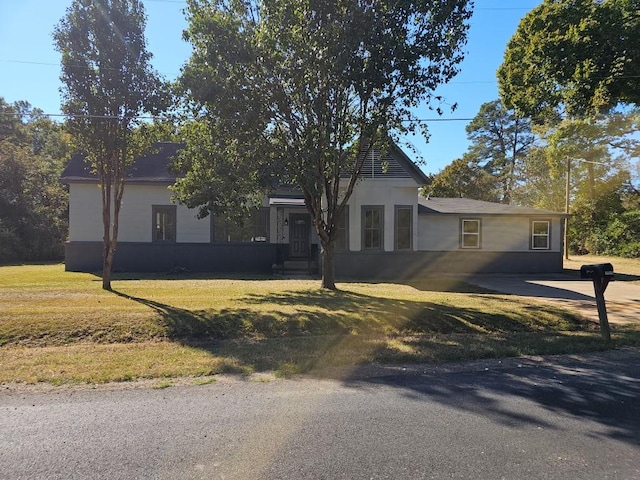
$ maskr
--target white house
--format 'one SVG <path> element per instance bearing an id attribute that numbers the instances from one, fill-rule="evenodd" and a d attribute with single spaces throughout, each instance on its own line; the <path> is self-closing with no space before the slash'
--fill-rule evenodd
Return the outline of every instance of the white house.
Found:
<path id="1" fill-rule="evenodd" d="M 419 188 L 427 182 L 426 176 L 397 146 L 383 158 L 378 152 L 368 158 L 339 226 L 335 266 L 337 277 L 372 279 L 402 279 L 421 273 L 562 272 L 563 213 L 456 198 L 425 198 L 418 195 Z M 320 247 L 302 196 L 294 189 L 281 187 L 265 198 L 262 205 L 242 227 L 217 218 L 197 219 L 196 211 L 172 202 L 169 187 L 177 178 L 167 168 L 180 145 L 163 142 L 151 153 L 137 159 L 128 176 L 120 216 L 119 239 L 113 269 L 134 272 L 160 272 L 182 267 L 190 271 L 268 273 L 274 268 L 304 262 L 312 268 L 317 268 Z M 100 271 L 102 264 L 102 229 L 100 188 L 81 155 L 74 155 L 62 176 L 70 191 L 69 240 L 66 246 L 66 269 L 74 271 Z"/>

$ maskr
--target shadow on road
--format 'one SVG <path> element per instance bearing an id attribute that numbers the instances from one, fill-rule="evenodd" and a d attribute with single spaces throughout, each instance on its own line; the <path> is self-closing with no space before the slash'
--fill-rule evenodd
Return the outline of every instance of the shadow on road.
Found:
<path id="1" fill-rule="evenodd" d="M 344 381 L 346 385 L 356 387 L 382 385 L 398 388 L 413 399 L 439 402 L 448 406 L 488 417 L 498 423 L 513 427 L 529 425 L 555 428 L 533 414 L 525 415 L 510 411 L 504 404 L 503 399 L 510 397 L 518 397 L 525 401 L 532 402 L 552 412 L 594 422 L 605 428 L 604 433 L 601 428 L 593 428 L 592 435 L 601 435 L 635 445 L 640 445 L 640 352 L 636 348 L 588 355 L 581 357 L 551 357 L 550 361 L 515 359 L 477 363 L 477 368 L 444 369 L 444 372 L 415 372 L 403 375 L 385 375 L 363 379 L 356 368 Z"/>

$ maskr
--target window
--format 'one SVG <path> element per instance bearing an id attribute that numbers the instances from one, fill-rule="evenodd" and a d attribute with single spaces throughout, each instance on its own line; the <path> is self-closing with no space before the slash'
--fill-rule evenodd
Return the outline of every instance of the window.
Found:
<path id="1" fill-rule="evenodd" d="M 171 243 L 176 241 L 176 205 L 172 206 L 152 206 L 153 226 L 153 241 L 158 242 Z"/>
<path id="2" fill-rule="evenodd" d="M 343 211 L 343 214 L 339 217 L 336 228 L 336 235 L 335 246 L 336 250 L 348 250 L 348 214 L 349 206 L 347 205 Z"/>
<path id="3" fill-rule="evenodd" d="M 461 219 L 461 248 L 480 248 L 481 223 L 480 219 Z"/>
<path id="4" fill-rule="evenodd" d="M 542 221 L 531 221 L 531 231 L 532 235 L 531 240 L 531 249 L 539 249 L 541 250 L 550 248 L 550 221 L 546 220 Z"/>
<path id="5" fill-rule="evenodd" d="M 364 250 L 383 250 L 383 234 L 384 212 L 384 206 L 362 206 L 362 244 Z"/>
<path id="6" fill-rule="evenodd" d="M 413 210 L 412 206 L 395 206 L 395 250 L 412 250 L 412 236 L 413 216 L 412 214 Z"/>
<path id="7" fill-rule="evenodd" d="M 233 219 L 215 216 L 213 220 L 213 233 L 212 237 L 214 242 L 268 242 L 269 208 L 262 208 L 257 210 L 252 210 L 245 218 Z"/>

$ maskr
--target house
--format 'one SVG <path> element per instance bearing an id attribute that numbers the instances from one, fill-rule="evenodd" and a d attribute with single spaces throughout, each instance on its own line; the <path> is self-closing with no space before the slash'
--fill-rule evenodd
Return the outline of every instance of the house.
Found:
<path id="1" fill-rule="evenodd" d="M 457 198 L 419 198 L 418 188 L 427 183 L 426 175 L 396 146 L 385 156 L 376 151 L 366 159 L 361 176 L 339 224 L 336 243 L 335 268 L 337 276 L 375 280 L 398 279 L 421 273 L 488 273 L 561 272 L 564 213 Z M 150 153 L 137 159 L 127 178 L 120 219 L 118 244 L 114 260 L 114 270 L 134 272 L 164 272 L 179 268 L 195 271 L 218 272 L 272 273 L 274 266 L 302 264 L 317 268 L 320 246 L 302 197 L 296 189 L 281 187 L 265 197 L 262 204 L 242 226 L 211 216 L 198 220 L 195 210 L 172 202 L 169 187 L 177 178 L 167 168 L 180 146 L 174 143 L 161 143 Z M 74 155 L 60 179 L 69 186 L 69 240 L 66 245 L 66 269 L 72 271 L 100 271 L 102 264 L 102 231 L 101 198 L 97 180 L 80 155 Z"/>

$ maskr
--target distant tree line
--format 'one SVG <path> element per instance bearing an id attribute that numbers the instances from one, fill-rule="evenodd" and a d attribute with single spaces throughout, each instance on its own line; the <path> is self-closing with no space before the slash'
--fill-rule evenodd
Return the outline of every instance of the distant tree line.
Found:
<path id="1" fill-rule="evenodd" d="M 70 156 L 71 149 L 70 138 L 61 125 L 50 120 L 39 111 L 23 101 L 9 104 L 0 96 L 0 263 L 23 261 L 60 260 L 63 256 L 63 244 L 68 234 L 68 194 L 59 181 L 61 173 Z"/>

